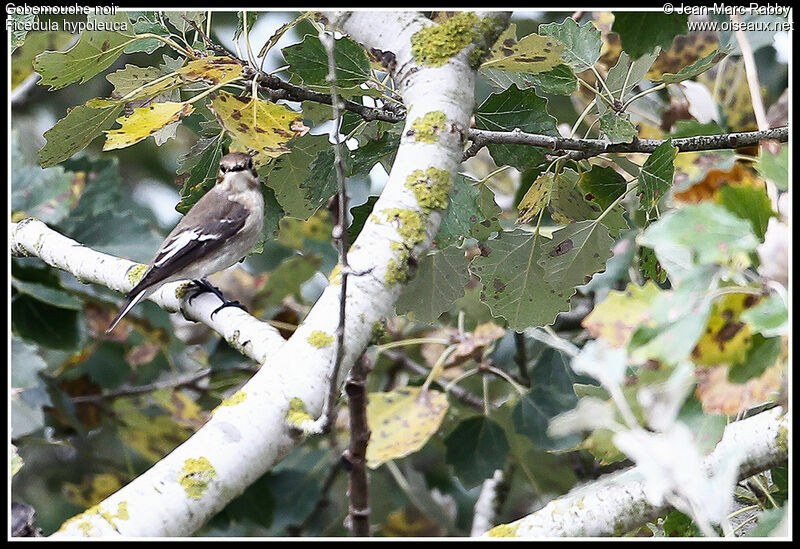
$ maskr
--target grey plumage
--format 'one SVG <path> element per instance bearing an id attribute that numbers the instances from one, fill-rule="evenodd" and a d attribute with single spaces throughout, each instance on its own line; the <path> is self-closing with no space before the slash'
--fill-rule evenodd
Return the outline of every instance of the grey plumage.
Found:
<path id="1" fill-rule="evenodd" d="M 110 332 L 125 315 L 139 302 L 153 293 L 164 283 L 176 280 L 199 279 L 233 265 L 248 253 L 258 241 L 263 227 L 264 205 L 259 181 L 250 156 L 243 153 L 229 153 L 220 160 L 220 170 L 215 186 L 202 197 L 181 220 L 160 246 L 144 275 L 132 290 L 119 312 L 106 331 Z"/>

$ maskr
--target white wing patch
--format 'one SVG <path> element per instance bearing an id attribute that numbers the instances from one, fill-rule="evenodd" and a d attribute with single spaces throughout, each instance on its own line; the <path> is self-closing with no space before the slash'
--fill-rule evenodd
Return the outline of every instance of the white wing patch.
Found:
<path id="1" fill-rule="evenodd" d="M 199 233 L 195 230 L 182 232 L 177 235 L 166 244 L 161 251 L 158 258 L 154 263 L 154 267 L 160 267 L 167 263 L 169 260 L 194 241 L 204 241 L 219 238 L 220 234 L 203 234 Z"/>

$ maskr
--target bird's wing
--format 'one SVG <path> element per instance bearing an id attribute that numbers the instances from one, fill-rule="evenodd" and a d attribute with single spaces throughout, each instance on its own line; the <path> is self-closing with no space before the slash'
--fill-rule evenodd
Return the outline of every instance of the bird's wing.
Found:
<path id="1" fill-rule="evenodd" d="M 165 240 L 156 254 L 149 269 L 137 285 L 131 290 L 132 294 L 164 281 L 199 259 L 207 256 L 225 245 L 229 238 L 236 234 L 244 226 L 248 213 L 246 207 L 240 203 L 216 196 L 216 200 L 210 200 L 209 194 L 216 190 L 213 189 L 197 202 Z M 209 200 L 203 200 L 208 196 Z"/>

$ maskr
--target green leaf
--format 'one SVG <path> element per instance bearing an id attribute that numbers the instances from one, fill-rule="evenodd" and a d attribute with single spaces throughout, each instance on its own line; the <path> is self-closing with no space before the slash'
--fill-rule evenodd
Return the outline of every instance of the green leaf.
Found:
<path id="1" fill-rule="evenodd" d="M 675 290 L 658 292 L 650 302 L 650 306 L 648 322 L 640 326 L 633 336 L 629 347 L 632 351 L 631 356 L 634 362 L 643 363 L 650 359 L 658 360 L 668 364 L 676 364 L 688 358 L 705 330 L 711 309 L 709 300 L 705 298 L 715 271 L 707 269 L 695 269 L 691 277 L 684 278 Z"/>
<path id="2" fill-rule="evenodd" d="M 548 387 L 542 387 L 537 385 L 532 388 L 530 392 L 523 396 L 514 408 L 513 413 L 514 426 L 517 432 L 528 436 L 537 448 L 547 450 L 559 450 L 573 447 L 582 441 L 582 435 L 577 433 L 557 438 L 550 437 L 547 433 L 549 422 L 555 416 L 573 409 L 578 399 L 573 393 L 555 393 Z"/>
<path id="3" fill-rule="evenodd" d="M 320 186 L 320 182 L 315 180 L 317 176 L 311 167 L 319 152 L 326 150 L 330 148 L 327 135 L 307 135 L 300 138 L 294 138 L 287 143 L 292 152 L 283 155 L 259 170 L 260 176 L 275 193 L 276 199 L 287 215 L 301 219 L 307 219 L 317 210 L 310 205 L 309 191 L 305 186 L 310 185 Z"/>
<path id="4" fill-rule="evenodd" d="M 678 148 L 673 146 L 671 140 L 667 140 L 656 148 L 641 168 L 638 180 L 638 190 L 641 200 L 641 207 L 649 212 L 663 195 L 671 188 L 674 175 L 674 161 Z"/>
<path id="5" fill-rule="evenodd" d="M 148 19 L 147 15 L 143 14 L 133 23 L 133 29 L 135 34 L 152 34 L 166 38 L 170 36 L 169 30 L 162 24 L 154 13 L 152 20 Z M 158 49 L 166 45 L 164 42 L 155 38 L 143 38 L 135 41 L 125 48 L 124 53 L 129 54 L 137 53 L 141 52 L 151 54 Z"/>
<path id="6" fill-rule="evenodd" d="M 12 333 L 26 340 L 48 348 L 70 350 L 74 350 L 79 347 L 80 339 L 80 324 L 83 314 L 77 310 L 58 307 L 49 304 L 27 295 L 18 294 L 12 298 L 11 309 L 11 325 Z"/>
<path id="7" fill-rule="evenodd" d="M 688 14 L 649 12 L 632 12 L 616 11 L 612 31 L 619 35 L 622 47 L 632 58 L 636 59 L 646 54 L 651 53 L 656 46 L 660 46 L 665 50 L 669 49 L 675 36 L 688 33 Z"/>
<path id="8" fill-rule="evenodd" d="M 740 260 L 742 254 L 746 255 L 754 251 L 759 242 L 752 232 L 750 223 L 728 212 L 724 207 L 708 202 L 703 202 L 695 205 L 687 205 L 677 210 L 670 211 L 646 229 L 639 239 L 640 244 L 652 247 L 662 265 L 672 277 L 671 265 L 687 266 L 693 263 L 711 265 L 721 264 L 726 265 L 735 259 Z"/>
<path id="9" fill-rule="evenodd" d="M 695 78 L 709 69 L 726 56 L 722 53 L 716 50 L 689 65 L 684 67 L 676 74 L 666 73 L 661 76 L 657 81 L 663 82 L 667 84 L 672 84 Z"/>
<path id="10" fill-rule="evenodd" d="M 777 155 L 771 154 L 766 147 L 760 147 L 761 153 L 755 168 L 763 177 L 777 186 L 780 190 L 788 190 L 789 185 L 788 174 L 788 165 L 789 147 L 785 143 L 781 147 Z"/>
<path id="11" fill-rule="evenodd" d="M 557 415 L 574 408 L 578 400 L 573 387 L 574 383 L 591 380 L 582 376 L 577 376 L 570 366 L 570 359 L 555 349 L 549 348 L 544 351 L 531 369 L 529 375 L 532 380 L 531 390 L 518 401 L 513 410 L 512 417 L 515 431 L 529 438 L 537 448 L 547 450 L 556 450 L 573 447 L 582 440 L 582 436 L 578 433 L 560 437 L 551 437 L 547 432 L 549 421 Z"/>
<path id="12" fill-rule="evenodd" d="M 538 96 L 533 89 L 521 90 L 515 85 L 502 93 L 490 95 L 478 108 L 475 114 L 476 128 L 497 131 L 510 131 L 517 128 L 525 132 L 557 136 L 556 120 L 547 111 L 547 100 Z M 541 148 L 514 144 L 491 144 L 487 147 L 497 165 L 510 165 L 520 170 L 543 162 L 544 156 Z"/>
<path id="13" fill-rule="evenodd" d="M 77 38 L 74 34 L 64 31 L 50 31 L 48 32 L 32 32 L 26 36 L 25 43 L 12 52 L 9 58 L 10 62 L 11 90 L 15 89 L 19 84 L 34 73 L 33 64 L 34 57 L 46 50 L 58 50 L 66 47 Z"/>
<path id="14" fill-rule="evenodd" d="M 768 337 L 782 335 L 788 333 L 788 309 L 787 304 L 784 299 L 777 295 L 770 295 L 753 307 L 744 311 L 741 315 L 741 319 L 749 324 L 754 331 Z"/>
<path id="15" fill-rule="evenodd" d="M 32 216 L 50 224 L 58 223 L 77 202 L 80 179 L 76 175 L 66 171 L 60 166 L 43 169 L 36 165 L 30 164 L 21 151 L 17 131 L 11 131 L 11 212 L 22 212 L 26 216 Z"/>
<path id="16" fill-rule="evenodd" d="M 718 201 L 731 212 L 741 218 L 749 221 L 754 233 L 763 242 L 770 217 L 778 217 L 772 209 L 772 204 L 763 187 L 724 185 L 719 190 Z"/>
<path id="17" fill-rule="evenodd" d="M 469 263 L 465 256 L 464 251 L 455 247 L 448 247 L 443 250 L 426 255 L 420 261 L 414 276 L 404 289 L 397 302 L 396 309 L 398 314 L 410 314 L 414 321 L 430 324 L 436 321 L 442 313 L 449 310 L 455 301 L 463 296 L 465 287 L 470 278 L 468 267 Z"/>
<path id="18" fill-rule="evenodd" d="M 125 11 L 120 11 L 114 15 L 88 15 L 87 24 L 97 23 L 120 28 L 120 32 L 108 31 L 84 31 L 78 43 L 66 52 L 45 52 L 35 58 L 34 69 L 43 77 L 38 84 L 49 85 L 51 90 L 58 89 L 77 81 L 84 82 L 111 66 L 120 55 L 133 36 L 132 26 Z"/>
<path id="19" fill-rule="evenodd" d="M 612 97 L 624 102 L 625 98 L 644 77 L 658 56 L 658 51 L 651 54 L 645 55 L 638 59 L 632 61 L 625 52 L 621 52 L 618 60 L 614 67 L 610 69 L 606 78 L 606 87 L 610 90 Z M 608 108 L 605 102 L 601 101 L 596 101 L 598 111 L 601 115 L 607 112 Z"/>
<path id="20" fill-rule="evenodd" d="M 11 49 L 10 53 L 12 53 L 19 47 L 23 45 L 28 31 L 26 27 L 30 28 L 36 18 L 37 20 L 37 15 L 32 13 L 18 13 L 12 10 L 7 12 L 7 29 L 10 29 L 10 41 Z"/>
<path id="21" fill-rule="evenodd" d="M 570 224 L 558 230 L 553 234 L 551 242 L 544 246 L 545 253 L 538 262 L 545 272 L 545 280 L 555 287 L 569 287 L 586 283 L 588 278 L 605 268 L 605 263 L 613 254 L 611 250 L 614 241 L 609 234 L 608 229 L 601 224 L 594 221 L 584 221 Z"/>
<path id="22" fill-rule="evenodd" d="M 497 216 L 501 211 L 494 201 L 492 191 L 482 184 L 475 184 L 466 180 L 463 175 L 458 174 L 454 179 L 447 211 L 440 225 L 436 238 L 437 246 L 441 249 L 461 242 L 466 238 L 472 237 L 481 240 L 487 239 L 492 232 L 500 230 L 497 220 Z"/>
<path id="23" fill-rule="evenodd" d="M 584 172 L 580 175 L 579 184 L 580 188 L 584 191 L 584 199 L 597 203 L 602 209 L 606 209 L 625 192 L 627 186 L 624 177 L 618 173 L 615 169 L 609 166 L 601 166 L 593 164 L 589 172 Z"/>
<path id="24" fill-rule="evenodd" d="M 300 78 L 305 84 L 323 86 L 329 85 L 326 79 L 328 72 L 328 58 L 325 48 L 317 36 L 306 35 L 301 43 L 286 47 L 282 50 L 284 57 L 291 67 L 292 72 Z M 371 73 L 371 67 L 368 57 L 361 46 L 349 38 L 341 38 L 335 42 L 334 51 L 337 85 L 346 88 L 356 87 L 368 80 Z"/>
<path id="25" fill-rule="evenodd" d="M 708 414 L 703 411 L 701 403 L 693 398 L 689 398 L 683 405 L 678 415 L 677 420 L 685 424 L 690 429 L 693 434 L 695 444 L 700 452 L 705 455 L 711 452 L 722 438 L 726 426 L 728 422 L 726 416 L 721 414 Z"/>
<path id="26" fill-rule="evenodd" d="M 353 218 L 350 226 L 348 229 L 348 242 L 353 243 L 360 233 L 366 221 L 372 212 L 375 204 L 378 200 L 378 196 L 370 196 L 365 203 L 352 208 L 351 210 L 351 214 Z"/>
<path id="27" fill-rule="evenodd" d="M 40 301 L 56 307 L 78 311 L 83 309 L 83 302 L 60 288 L 29 281 L 23 281 L 12 277 L 12 287 L 18 292 L 32 297 Z"/>
<path id="28" fill-rule="evenodd" d="M 499 219 L 502 209 L 495 201 L 494 192 L 485 185 L 481 184 L 479 187 L 479 192 L 476 200 L 476 204 L 480 210 L 482 219 L 475 223 L 470 231 L 470 236 L 480 241 L 484 241 L 490 238 L 493 233 L 502 231 Z"/>
<path id="29" fill-rule="evenodd" d="M 597 219 L 604 211 L 598 202 L 589 199 L 585 195 L 585 191 L 578 186 L 579 175 L 573 170 L 565 169 L 556 176 L 550 199 L 549 207 L 553 220 L 560 224 L 566 225 L 572 221 L 581 221 Z M 628 225 L 623 215 L 625 208 L 621 205 L 617 205 L 603 218 L 602 223 L 611 230 L 612 235 L 618 236 L 621 230 L 627 229 Z"/>
<path id="30" fill-rule="evenodd" d="M 578 86 L 578 82 L 574 72 L 570 66 L 561 63 L 550 70 L 531 75 L 525 75 L 524 80 L 527 84 L 531 85 L 541 94 L 564 95 L 569 95 L 577 90 Z"/>
<path id="31" fill-rule="evenodd" d="M 400 142 L 400 136 L 386 131 L 379 139 L 370 139 L 356 150 L 349 152 L 352 159 L 352 163 L 346 176 L 351 177 L 358 175 L 367 175 L 378 162 L 385 162 L 389 164 L 393 164 L 395 155 Z"/>
<path id="32" fill-rule="evenodd" d="M 468 489 L 476 486 L 486 479 L 491 478 L 496 469 L 504 469 L 510 447 L 503 429 L 491 419 L 481 416 L 475 416 L 462 421 L 444 440 L 446 448 L 446 462 L 454 467 L 457 476 Z"/>
<path id="33" fill-rule="evenodd" d="M 243 32 L 249 33 L 255 24 L 260 13 L 251 11 L 246 12 L 244 11 L 237 11 L 237 22 L 233 37 L 233 41 L 237 41 Z"/>
<path id="34" fill-rule="evenodd" d="M 24 389 L 38 386 L 41 382 L 37 374 L 43 370 L 48 366 L 38 353 L 37 346 L 29 344 L 17 337 L 12 336 L 11 341 L 11 361 L 10 363 L 11 385 L 14 389 Z"/>
<path id="35" fill-rule="evenodd" d="M 590 69 L 599 58 L 602 43 L 600 31 L 590 21 L 583 26 L 579 26 L 576 21 L 571 18 L 567 18 L 561 23 L 552 23 L 539 26 L 539 32 L 556 38 L 565 45 L 561 58 L 577 72 Z"/>
<path id="36" fill-rule="evenodd" d="M 124 68 L 116 71 L 107 75 L 106 78 L 114 87 L 111 97 L 116 98 L 121 98 L 148 83 L 164 75 L 160 69 L 156 67 L 140 67 L 130 64 L 126 64 Z M 160 94 L 163 90 L 159 88 L 155 91 Z M 143 98 L 136 95 L 136 99 Z"/>
<path id="37" fill-rule="evenodd" d="M 488 242 L 484 248 L 484 255 L 477 257 L 473 260 L 471 270 L 481 278 L 482 287 L 481 298 L 489 307 L 494 315 L 506 318 L 511 329 L 521 331 L 531 326 L 540 326 L 551 324 L 558 313 L 569 309 L 569 299 L 575 290 L 555 289 L 545 278 L 545 271 L 538 262 L 546 253 L 545 248 L 553 242 L 540 235 L 531 233 L 521 229 L 517 229 L 511 232 L 500 233 L 496 239 Z"/>
<path id="38" fill-rule="evenodd" d="M 200 138 L 185 156 L 181 158 L 178 170 L 179 179 L 184 181 L 180 192 L 181 200 L 175 209 L 183 214 L 187 213 L 196 202 L 209 190 L 215 185 L 217 176 L 219 172 L 219 163 L 229 140 L 221 133 L 214 136 Z"/>
<path id="39" fill-rule="evenodd" d="M 165 11 L 163 13 L 166 18 L 180 33 L 185 33 L 194 29 L 188 21 L 192 21 L 202 28 L 205 21 L 205 13 L 201 11 Z"/>
<path id="40" fill-rule="evenodd" d="M 101 108 L 90 107 L 87 101 L 86 105 L 77 106 L 69 110 L 66 116 L 60 120 L 49 130 L 44 133 L 47 142 L 39 152 L 40 165 L 45 168 L 55 165 L 69 158 L 89 145 L 94 139 L 113 126 L 114 122 L 123 109 L 123 105 L 114 103 Z"/>
<path id="41" fill-rule="evenodd" d="M 781 524 L 788 521 L 788 509 L 785 507 L 781 508 L 772 508 L 761 512 L 758 516 L 758 522 L 756 526 L 747 533 L 747 537 L 762 538 L 766 538 L 772 536 L 774 531 L 778 529 Z M 781 537 L 787 534 L 780 534 Z"/>
<path id="42" fill-rule="evenodd" d="M 271 273 L 265 286 L 257 294 L 254 299 L 258 306 L 265 309 L 278 304 L 287 296 L 299 294 L 301 285 L 316 273 L 320 265 L 320 258 L 312 255 L 295 255 L 284 261 Z"/>
<path id="43" fill-rule="evenodd" d="M 481 68 L 486 69 L 495 69 L 534 74 L 549 70 L 560 63 L 560 55 L 564 45 L 549 36 L 542 36 L 535 34 L 530 34 L 518 40 L 516 38 L 516 25 L 512 23 L 500 36 L 491 50 L 489 57 L 482 63 Z"/>
<path id="44" fill-rule="evenodd" d="M 728 381 L 732 383 L 743 384 L 758 378 L 768 369 L 775 366 L 781 355 L 784 350 L 784 344 L 781 337 L 765 337 L 759 334 L 752 335 L 752 343 L 745 356 L 741 361 L 731 366 L 728 371 Z"/>
<path id="45" fill-rule="evenodd" d="M 608 110 L 600 118 L 600 128 L 611 143 L 631 143 L 637 134 L 637 130 L 630 121 L 630 116 L 625 113 L 618 113 Z"/>

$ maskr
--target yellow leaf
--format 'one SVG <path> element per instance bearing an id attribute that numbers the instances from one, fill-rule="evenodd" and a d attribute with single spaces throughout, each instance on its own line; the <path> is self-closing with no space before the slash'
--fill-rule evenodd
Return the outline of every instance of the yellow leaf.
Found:
<path id="1" fill-rule="evenodd" d="M 257 165 L 290 151 L 286 144 L 292 138 L 303 134 L 307 129 L 301 122 L 301 114 L 280 105 L 257 98 L 242 97 L 223 91 L 213 96 L 210 106 L 220 123 L 231 136 L 233 143 L 231 149 L 246 149 L 257 152 L 253 162 Z"/>
<path id="2" fill-rule="evenodd" d="M 679 35 L 675 37 L 669 50 L 665 50 L 660 53 L 646 75 L 647 80 L 659 80 L 666 74 L 677 74 L 682 69 L 694 63 L 720 47 L 716 32 L 706 31 L 693 32 L 687 35 Z"/>
<path id="3" fill-rule="evenodd" d="M 594 310 L 583 319 L 582 326 L 595 338 L 602 338 L 613 347 L 622 347 L 626 345 L 638 327 L 646 323 L 650 317 L 649 311 L 653 300 L 660 291 L 657 285 L 649 279 L 641 288 L 631 282 L 625 291 L 610 291 L 608 295 L 602 302 L 595 306 Z"/>
<path id="4" fill-rule="evenodd" d="M 549 70 L 562 63 L 560 56 L 564 45 L 552 37 L 535 34 L 528 35 L 519 40 L 516 39 L 516 27 L 513 23 L 500 36 L 493 47 L 489 58 L 482 64 L 480 68 L 520 72 L 533 74 Z"/>
<path id="5" fill-rule="evenodd" d="M 518 213 L 517 223 L 529 223 L 538 215 L 541 210 L 549 204 L 550 196 L 554 181 L 554 175 L 551 171 L 541 175 L 536 179 L 520 201 L 518 205 L 519 215 Z"/>
<path id="6" fill-rule="evenodd" d="M 367 416 L 368 424 L 372 432 L 366 452 L 367 463 L 370 468 L 376 468 L 387 461 L 406 456 L 419 450 L 438 429 L 448 408 L 447 398 L 445 394 L 434 390 L 421 391 L 421 387 L 403 387 L 387 393 L 372 393 L 368 394 Z"/>
<path id="7" fill-rule="evenodd" d="M 759 296 L 741 293 L 726 295 L 713 306 L 705 331 L 691 354 L 695 363 L 711 366 L 721 364 L 733 365 L 743 362 L 752 343 L 752 333 L 749 325 L 739 319 L 743 311 L 756 305 L 760 300 Z"/>
<path id="8" fill-rule="evenodd" d="M 153 103 L 147 106 L 134 109 L 132 115 L 120 117 L 115 121 L 122 126 L 117 129 L 106 131 L 107 136 L 103 151 L 122 148 L 132 145 L 146 138 L 165 126 L 177 121 L 193 112 L 192 104 L 176 102 L 164 102 L 162 103 Z"/>

